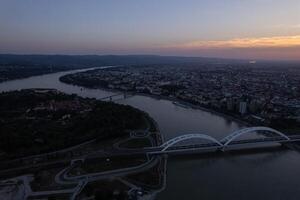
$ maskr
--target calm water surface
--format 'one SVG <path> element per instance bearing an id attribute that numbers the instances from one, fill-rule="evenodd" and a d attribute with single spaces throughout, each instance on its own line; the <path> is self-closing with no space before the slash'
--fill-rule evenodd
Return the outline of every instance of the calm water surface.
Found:
<path id="1" fill-rule="evenodd" d="M 168 199 L 169 200 L 201 200 L 219 199 L 242 200 L 266 199 L 275 200 L 300 200 L 300 152 L 289 150 L 284 151 L 268 152 L 263 152 L 259 154 L 252 154 L 204 158 L 196 155 L 192 156 L 188 156 L 172 157 L 168 159 L 167 172 L 167 182 L 166 187 L 162 192 L 158 194 L 157 199 L 162 200 Z M 144 96 L 135 96 L 127 99 L 118 101 L 120 103 L 131 105 L 147 112 L 158 124 L 162 135 L 167 139 L 180 135 L 188 133 L 199 133 L 208 134 L 216 138 L 220 139 L 235 130 L 242 127 L 239 123 L 205 111 L 184 108 L 175 105 L 171 102 L 167 100 L 161 100 Z M 80 70 L 69 71 L 6 82 L 0 84 L 0 91 L 6 91 L 30 88 L 54 88 L 66 93 L 70 94 L 74 93 L 84 97 L 102 98 L 115 93 L 96 89 L 83 89 L 80 87 L 69 85 L 59 82 L 58 78 L 63 75 L 76 72 Z"/>

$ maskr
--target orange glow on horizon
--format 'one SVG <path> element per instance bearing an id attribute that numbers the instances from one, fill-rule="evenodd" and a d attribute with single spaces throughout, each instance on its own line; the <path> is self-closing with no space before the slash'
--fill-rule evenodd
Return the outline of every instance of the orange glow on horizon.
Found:
<path id="1" fill-rule="evenodd" d="M 223 40 L 201 41 L 194 41 L 186 43 L 180 44 L 170 45 L 164 46 L 164 48 L 187 49 L 193 50 L 202 49 L 218 49 L 241 48 L 285 48 L 300 47 L 300 35 L 295 35 L 297 36 L 280 36 L 272 37 L 250 38 L 240 38 L 228 40 Z"/>

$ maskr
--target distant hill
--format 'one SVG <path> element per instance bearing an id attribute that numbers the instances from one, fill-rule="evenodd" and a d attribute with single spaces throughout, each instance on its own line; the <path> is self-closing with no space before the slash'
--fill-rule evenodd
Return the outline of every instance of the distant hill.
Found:
<path id="1" fill-rule="evenodd" d="M 168 56 L 146 55 L 26 55 L 4 54 L 0 54 L 0 65 L 10 65 L 33 66 L 65 66 L 77 68 L 80 67 L 94 67 L 106 65 L 129 65 L 152 64 L 171 64 L 208 63 L 244 63 L 248 61 L 228 59 L 213 58 L 197 57 L 188 57 Z"/>

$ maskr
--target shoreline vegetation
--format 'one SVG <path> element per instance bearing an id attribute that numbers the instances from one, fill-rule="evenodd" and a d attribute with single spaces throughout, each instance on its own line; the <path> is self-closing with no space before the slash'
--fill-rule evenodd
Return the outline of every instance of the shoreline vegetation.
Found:
<path id="1" fill-rule="evenodd" d="M 82 69 L 82 67 L 76 67 L 56 66 L 21 66 L 17 65 L 10 66 L 0 65 L 0 83 L 8 81 L 16 80 L 20 79 L 31 78 L 29 77 L 44 75 L 54 73 L 67 71 L 71 70 Z"/>
<path id="2" fill-rule="evenodd" d="M 24 90 L 0 93 L 0 129 L 1 137 L 0 146 L 1 160 L 22 157 L 61 150 L 75 146 L 94 139 L 98 141 L 105 140 L 112 138 L 114 139 L 128 135 L 128 130 L 137 130 L 149 126 L 156 131 L 159 130 L 153 122 L 148 114 L 130 106 L 117 104 L 110 102 L 105 102 L 94 99 L 80 97 L 76 95 L 68 95 L 53 89 L 27 89 Z"/>

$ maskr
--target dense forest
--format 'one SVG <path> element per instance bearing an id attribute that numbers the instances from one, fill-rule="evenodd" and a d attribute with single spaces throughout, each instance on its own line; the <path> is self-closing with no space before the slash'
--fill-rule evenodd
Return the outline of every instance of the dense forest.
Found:
<path id="1" fill-rule="evenodd" d="M 6 157 L 13 157 L 52 151 L 78 144 L 95 138 L 99 140 L 114 138 L 128 134 L 127 130 L 145 127 L 144 113 L 130 106 L 120 105 L 109 102 L 104 102 L 93 99 L 86 99 L 73 95 L 69 95 L 53 90 L 24 90 L 5 93 L 0 94 L 0 155 Z"/>
<path id="2" fill-rule="evenodd" d="M 25 66 L 13 65 L 15 66 L 7 65 L 3 66 L 0 66 L 0 82 L 2 82 L 15 79 L 25 78 L 33 76 L 47 74 L 61 71 L 65 71 L 74 69 L 73 67 L 61 66 Z"/>

